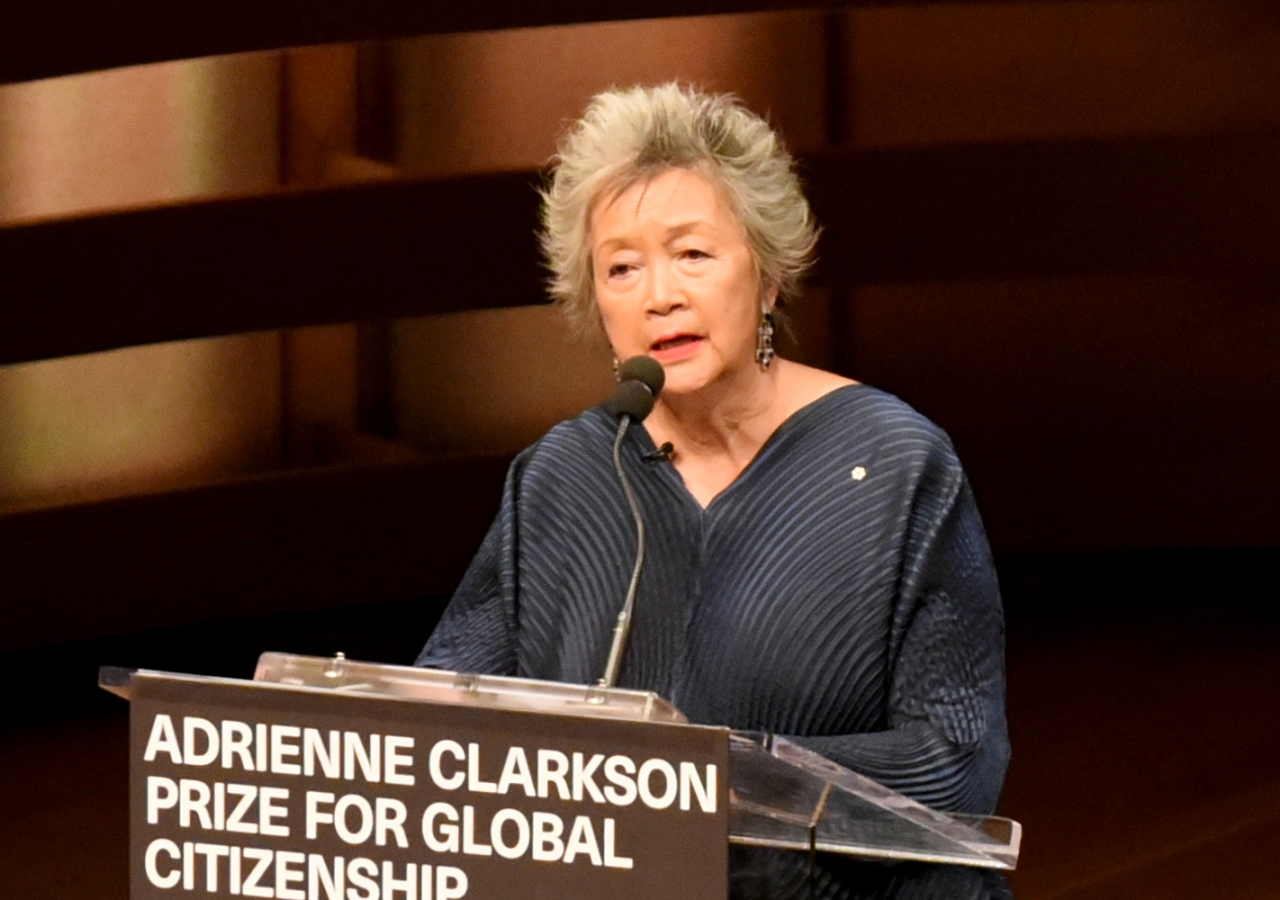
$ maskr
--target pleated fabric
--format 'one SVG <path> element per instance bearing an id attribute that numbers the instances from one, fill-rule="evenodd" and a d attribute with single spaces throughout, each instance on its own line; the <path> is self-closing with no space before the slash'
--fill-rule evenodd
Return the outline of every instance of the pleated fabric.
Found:
<path id="1" fill-rule="evenodd" d="M 630 428 L 621 455 L 646 521 L 645 563 L 619 684 L 663 694 L 694 721 L 785 735 L 936 809 L 991 813 L 998 798 L 1009 754 L 1004 709 L 1003 617 L 991 553 L 967 482 L 947 435 L 900 400 L 867 385 L 838 389 L 797 412 L 774 433 L 742 475 L 704 509 L 692 498 L 671 463 L 644 459 L 656 449 L 643 428 Z M 418 663 L 422 665 L 586 684 L 599 680 L 634 562 L 637 534 L 611 460 L 616 421 L 600 407 L 560 424 L 517 457 L 509 470 L 501 510 Z M 835 879 L 816 896 L 849 896 Z M 811 872 L 802 895 L 815 895 Z"/>

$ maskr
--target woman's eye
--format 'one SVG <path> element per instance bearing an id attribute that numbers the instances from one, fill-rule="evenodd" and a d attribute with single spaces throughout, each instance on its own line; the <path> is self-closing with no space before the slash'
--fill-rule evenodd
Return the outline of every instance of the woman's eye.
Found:
<path id="1" fill-rule="evenodd" d="M 623 276 L 627 274 L 632 270 L 633 266 L 627 263 L 615 263 L 608 266 L 607 274 L 610 278 Z"/>
<path id="2" fill-rule="evenodd" d="M 700 249 L 694 248 L 687 248 L 680 253 L 686 259 L 698 260 L 710 258 L 710 254 Z"/>

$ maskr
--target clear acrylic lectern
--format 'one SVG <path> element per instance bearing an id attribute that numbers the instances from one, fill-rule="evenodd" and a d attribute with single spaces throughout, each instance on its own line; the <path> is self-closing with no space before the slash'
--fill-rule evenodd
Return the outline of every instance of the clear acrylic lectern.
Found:
<path id="1" fill-rule="evenodd" d="M 779 736 L 730 733 L 730 842 L 739 844 L 835 853 L 875 859 L 919 861 L 1008 870 L 1016 866 L 1022 833 L 1020 824 L 1006 818 L 941 814 Z M 254 679 L 303 689 L 364 693 L 430 702 L 578 716 L 670 723 L 688 721 L 674 706 L 653 693 L 349 661 L 340 655 L 329 659 L 266 652 L 260 658 Z"/>

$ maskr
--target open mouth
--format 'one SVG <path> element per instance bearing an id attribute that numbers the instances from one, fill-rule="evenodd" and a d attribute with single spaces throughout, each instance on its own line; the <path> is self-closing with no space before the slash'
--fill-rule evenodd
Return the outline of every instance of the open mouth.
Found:
<path id="1" fill-rule="evenodd" d="M 684 346 L 701 340 L 703 339 L 695 335 L 684 334 L 662 339 L 651 344 L 651 351 L 658 352 Z"/>

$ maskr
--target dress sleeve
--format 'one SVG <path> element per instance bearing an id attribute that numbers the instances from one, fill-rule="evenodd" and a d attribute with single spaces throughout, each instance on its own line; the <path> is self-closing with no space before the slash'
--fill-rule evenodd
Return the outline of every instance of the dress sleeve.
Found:
<path id="1" fill-rule="evenodd" d="M 791 738 L 835 761 L 936 809 L 990 814 L 997 803 L 1009 757 L 1005 707 L 1004 626 L 998 583 L 984 531 L 966 478 L 956 462 L 924 477 L 911 505 L 898 600 L 894 608 L 889 647 L 887 730 L 860 734 Z"/>
<path id="2" fill-rule="evenodd" d="M 518 503 L 518 477 L 523 457 L 517 457 L 508 471 L 500 509 L 478 551 L 437 625 L 417 659 L 414 665 L 473 673 L 514 676 L 517 669 L 516 603 L 517 599 L 516 558 Z"/>

